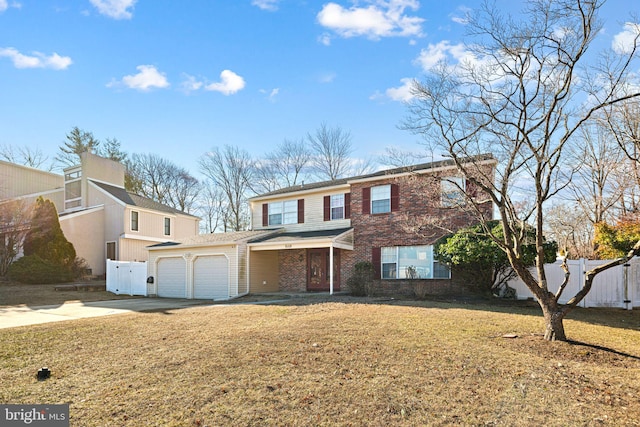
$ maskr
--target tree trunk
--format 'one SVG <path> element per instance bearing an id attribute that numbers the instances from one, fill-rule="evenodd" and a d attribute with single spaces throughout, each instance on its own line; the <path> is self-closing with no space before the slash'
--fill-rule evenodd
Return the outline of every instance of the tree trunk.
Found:
<path id="1" fill-rule="evenodd" d="M 563 320 L 566 314 L 563 310 L 558 307 L 546 307 L 541 300 L 540 304 L 544 315 L 545 325 L 545 330 L 544 339 L 548 341 L 565 341 L 567 340 L 564 329 Z"/>

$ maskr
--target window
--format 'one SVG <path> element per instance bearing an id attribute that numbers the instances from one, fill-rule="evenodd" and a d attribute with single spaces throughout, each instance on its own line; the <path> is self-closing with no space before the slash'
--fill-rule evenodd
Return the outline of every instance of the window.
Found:
<path id="1" fill-rule="evenodd" d="M 65 174 L 65 181 L 75 180 L 76 179 L 81 178 L 81 169 L 73 171 L 71 171 Z"/>
<path id="2" fill-rule="evenodd" d="M 171 233 L 171 219 L 165 217 L 164 220 L 164 235 L 169 236 Z"/>
<path id="3" fill-rule="evenodd" d="M 441 179 L 441 202 L 443 207 L 453 207 L 458 206 L 464 202 L 465 180 L 463 177 L 446 177 Z"/>
<path id="4" fill-rule="evenodd" d="M 450 278 L 450 269 L 445 265 L 440 263 L 433 258 L 433 246 L 426 246 L 383 247 L 380 252 L 381 274 L 381 279 L 446 279 Z"/>
<path id="5" fill-rule="evenodd" d="M 345 201 L 344 194 L 339 194 L 337 195 L 332 195 L 330 201 L 331 216 L 331 220 L 345 219 Z"/>
<path id="6" fill-rule="evenodd" d="M 80 207 L 82 203 L 82 192 L 81 169 L 76 170 L 65 173 L 65 210 Z"/>
<path id="7" fill-rule="evenodd" d="M 116 260 L 116 243 L 114 242 L 107 242 L 106 245 L 106 254 L 107 259 L 114 260 Z"/>
<path id="8" fill-rule="evenodd" d="M 344 193 L 342 194 L 337 194 L 324 196 L 323 201 L 323 220 L 326 221 L 350 219 L 350 204 L 351 202 L 350 193 Z"/>
<path id="9" fill-rule="evenodd" d="M 139 229 L 139 213 L 136 211 L 132 211 L 131 214 L 131 230 L 134 231 L 138 231 Z"/>
<path id="10" fill-rule="evenodd" d="M 381 186 L 371 187 L 371 214 L 386 213 L 391 212 L 391 185 L 385 185 Z"/>
<path id="11" fill-rule="evenodd" d="M 298 223 L 298 200 L 292 200 L 288 201 L 269 203 L 268 208 L 268 225 L 272 225 L 293 224 Z"/>

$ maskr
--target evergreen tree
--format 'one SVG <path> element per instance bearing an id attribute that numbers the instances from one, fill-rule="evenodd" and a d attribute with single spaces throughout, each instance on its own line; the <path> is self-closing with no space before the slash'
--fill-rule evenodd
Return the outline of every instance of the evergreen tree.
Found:
<path id="1" fill-rule="evenodd" d="M 76 165 L 80 163 L 80 154 L 87 151 L 97 153 L 100 143 L 100 141 L 95 138 L 91 132 L 87 132 L 80 129 L 76 125 L 66 136 L 67 141 L 62 144 L 59 148 L 60 152 L 58 156 L 56 156 L 56 161 L 64 167 Z"/>
<path id="2" fill-rule="evenodd" d="M 38 197 L 35 204 L 32 219 L 31 228 L 25 237 L 24 246 L 24 256 L 36 255 L 42 259 L 60 267 L 64 269 L 71 270 L 76 257 L 76 252 L 72 244 L 66 239 L 60 226 L 56 209 L 54 204 L 49 200 Z"/>

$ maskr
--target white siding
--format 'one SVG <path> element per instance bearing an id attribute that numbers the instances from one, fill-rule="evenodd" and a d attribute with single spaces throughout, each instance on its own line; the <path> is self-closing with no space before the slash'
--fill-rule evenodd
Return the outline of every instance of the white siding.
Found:
<path id="1" fill-rule="evenodd" d="M 287 224 L 280 226 L 286 228 L 287 231 L 312 231 L 334 229 L 350 227 L 351 219 L 347 219 L 328 221 L 324 221 L 324 197 L 336 194 L 343 194 L 351 192 L 348 188 L 336 190 L 303 195 L 286 197 L 286 194 L 282 198 L 257 201 L 251 202 L 252 221 L 253 229 L 257 230 L 267 228 L 273 228 L 274 226 L 263 227 L 262 210 L 263 203 L 272 203 L 272 202 L 304 199 L 304 223 L 298 224 Z"/>

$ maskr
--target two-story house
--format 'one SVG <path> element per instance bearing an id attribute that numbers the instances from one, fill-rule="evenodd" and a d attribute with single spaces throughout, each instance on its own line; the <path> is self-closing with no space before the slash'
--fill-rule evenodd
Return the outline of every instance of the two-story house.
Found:
<path id="1" fill-rule="evenodd" d="M 157 279 L 149 294 L 195 298 L 198 294 L 216 298 L 228 298 L 252 292 L 288 291 L 295 292 L 344 290 L 357 262 L 369 260 L 376 270 L 375 291 L 389 293 L 411 293 L 416 280 L 422 280 L 432 294 L 458 292 L 449 269 L 434 259 L 433 244 L 447 232 L 476 222 L 478 218 L 461 208 L 462 191 L 482 201 L 480 191 L 464 179 L 450 159 L 383 171 L 362 176 L 294 186 L 250 198 L 252 231 L 205 236 L 150 247 L 149 274 Z M 468 160 L 486 171 L 485 176 L 491 176 L 497 162 L 490 156 L 481 156 Z M 216 291 L 207 290 L 207 271 L 225 271 L 217 278 Z M 493 204 L 488 200 L 480 205 L 481 214 L 491 218 Z M 220 266 L 217 270 L 211 266 L 214 261 Z"/>
<path id="2" fill-rule="evenodd" d="M 81 154 L 81 164 L 64 169 L 62 175 L 0 161 L 0 201 L 21 199 L 31 204 L 39 195 L 52 201 L 58 211 L 60 224 L 65 237 L 73 244 L 78 257 L 84 258 L 95 276 L 105 274 L 106 260 L 146 261 L 148 256 L 147 246 L 165 241 L 193 236 L 199 234 L 199 218 L 126 191 L 124 187 L 125 167 L 119 163 L 87 152 Z"/>

